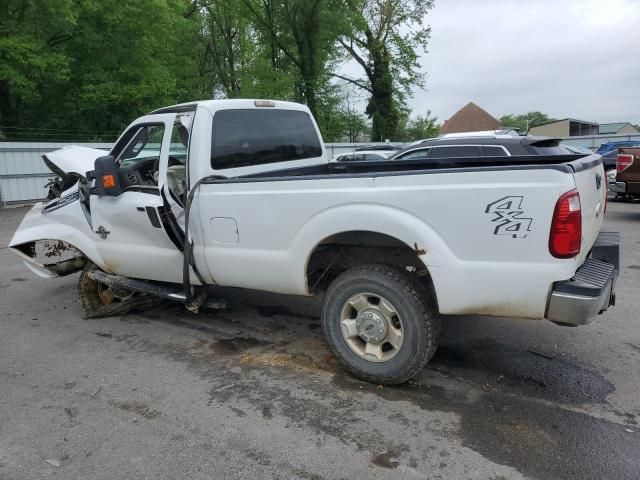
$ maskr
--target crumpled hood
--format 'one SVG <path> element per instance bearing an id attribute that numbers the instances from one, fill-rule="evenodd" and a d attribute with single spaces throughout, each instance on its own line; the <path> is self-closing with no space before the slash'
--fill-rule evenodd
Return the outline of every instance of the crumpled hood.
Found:
<path id="1" fill-rule="evenodd" d="M 55 174 L 64 179 L 69 174 L 74 174 L 85 177 L 87 171 L 93 170 L 95 160 L 100 157 L 109 154 L 106 150 L 97 149 L 74 145 L 73 145 L 42 155 L 43 159 L 48 168 Z"/>

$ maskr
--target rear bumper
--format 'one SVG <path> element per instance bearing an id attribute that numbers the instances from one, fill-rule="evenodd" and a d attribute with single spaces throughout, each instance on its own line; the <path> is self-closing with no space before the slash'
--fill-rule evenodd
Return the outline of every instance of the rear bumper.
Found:
<path id="1" fill-rule="evenodd" d="M 625 194 L 629 194 L 636 195 L 640 194 L 640 182 L 625 182 L 617 181 L 609 185 L 609 191 L 614 193 Z"/>
<path id="2" fill-rule="evenodd" d="M 640 194 L 640 182 L 626 182 L 625 185 L 626 193 L 636 195 Z"/>
<path id="3" fill-rule="evenodd" d="M 620 193 L 622 194 L 626 193 L 626 183 L 624 182 L 615 182 L 609 184 L 609 191 L 615 193 Z"/>
<path id="4" fill-rule="evenodd" d="M 547 305 L 546 318 L 560 324 L 575 326 L 591 323 L 596 317 L 610 306 L 615 304 L 615 285 L 619 269 L 619 232 L 601 232 L 593 246 L 590 257 L 578 269 L 571 279 L 554 283 Z"/>

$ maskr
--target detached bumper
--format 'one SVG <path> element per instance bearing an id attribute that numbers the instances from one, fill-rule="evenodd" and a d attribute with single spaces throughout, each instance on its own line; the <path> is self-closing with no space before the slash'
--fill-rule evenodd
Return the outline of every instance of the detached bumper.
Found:
<path id="1" fill-rule="evenodd" d="M 590 257 L 579 268 L 571 279 L 554 283 L 547 307 L 546 318 L 557 323 L 574 326 L 587 324 L 593 321 L 596 317 L 610 306 L 615 304 L 615 285 L 619 269 L 619 245 L 620 241 L 618 232 L 601 232 L 592 249 Z"/>

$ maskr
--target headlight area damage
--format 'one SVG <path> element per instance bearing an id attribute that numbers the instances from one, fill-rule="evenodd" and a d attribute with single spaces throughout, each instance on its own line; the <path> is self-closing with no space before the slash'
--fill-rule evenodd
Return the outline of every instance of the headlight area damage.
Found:
<path id="1" fill-rule="evenodd" d="M 28 268 L 38 275 L 44 278 L 49 278 L 57 276 L 65 276 L 80 271 L 84 269 L 88 261 L 85 255 L 75 247 L 61 240 L 44 239 L 25 243 L 11 247 L 12 250 L 24 259 Z"/>

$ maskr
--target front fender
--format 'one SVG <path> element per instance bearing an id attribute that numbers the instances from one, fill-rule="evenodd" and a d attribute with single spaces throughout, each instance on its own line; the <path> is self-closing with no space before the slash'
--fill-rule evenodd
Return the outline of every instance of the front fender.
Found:
<path id="1" fill-rule="evenodd" d="M 10 248 L 24 259 L 32 263 L 36 268 L 36 273 L 43 274 L 45 267 L 34 258 L 25 254 L 19 247 L 24 245 L 42 240 L 56 240 L 64 242 L 74 247 L 90 260 L 99 266 L 103 263 L 94 243 L 92 231 L 81 209 L 80 205 L 78 201 L 59 209 L 48 213 L 43 213 L 44 203 L 38 203 L 27 213 L 14 234 L 9 244 Z"/>

